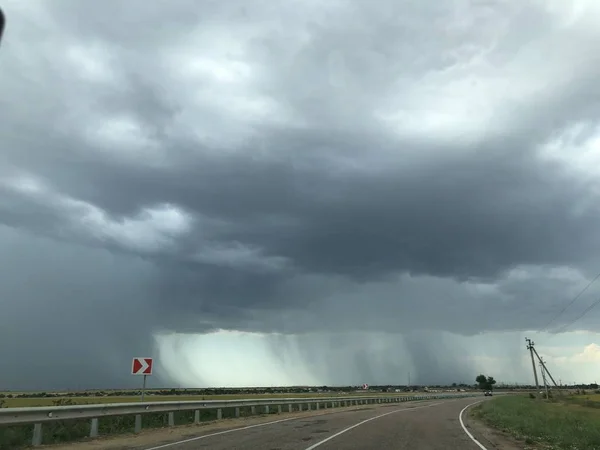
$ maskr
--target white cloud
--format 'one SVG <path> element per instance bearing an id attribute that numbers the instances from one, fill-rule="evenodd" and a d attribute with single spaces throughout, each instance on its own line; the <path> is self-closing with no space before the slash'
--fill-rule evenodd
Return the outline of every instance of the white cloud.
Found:
<path id="1" fill-rule="evenodd" d="M 207 243 L 192 256 L 193 260 L 218 266 L 263 271 L 281 270 L 289 267 L 291 263 L 288 258 L 279 256 L 265 255 L 263 250 L 257 247 L 249 246 L 239 242 L 232 242 L 227 245 L 221 244 L 213 244 Z"/>
<path id="2" fill-rule="evenodd" d="M 600 345 L 592 343 L 586 346 L 585 346 L 583 350 L 579 352 L 569 356 L 562 356 L 553 359 L 559 364 L 588 364 L 592 363 L 595 364 L 600 363 Z"/>
<path id="3" fill-rule="evenodd" d="M 192 216 L 176 205 L 168 204 L 160 204 L 144 208 L 135 215 L 121 218 L 112 217 L 98 206 L 58 192 L 42 180 L 30 174 L 20 174 L 0 178 L 0 188 L 19 195 L 24 204 L 31 202 L 46 209 L 57 216 L 61 226 L 53 230 L 47 230 L 48 235 L 54 233 L 60 236 L 67 231 L 73 232 L 81 239 L 94 243 L 109 242 L 128 249 L 145 253 L 168 249 L 174 246 L 177 240 L 191 230 L 194 222 Z"/>
<path id="4" fill-rule="evenodd" d="M 109 154 L 111 158 L 138 164 L 164 165 L 166 161 L 166 152 L 152 136 L 150 132 L 144 128 L 140 121 L 131 116 L 124 115 L 120 116 L 98 117 L 90 114 L 87 125 L 81 131 L 85 136 L 86 141 L 93 147 Z"/>
<path id="5" fill-rule="evenodd" d="M 575 170 L 587 181 L 597 181 L 597 177 L 600 173 L 600 122 L 579 122 L 570 126 L 552 140 L 544 144 L 539 151 L 541 157 L 549 160 L 558 162 L 562 165 L 570 170 Z"/>
<path id="6" fill-rule="evenodd" d="M 117 220 L 109 218 L 105 212 L 91 204 L 74 200 L 65 200 L 64 203 L 70 208 L 72 220 L 76 228 L 80 227 L 88 234 L 100 240 L 107 240 L 116 242 L 126 248 L 143 252 L 149 252 L 167 249 L 175 244 L 175 240 L 191 230 L 192 220 L 190 216 L 174 205 L 165 204 L 143 209 L 138 215 Z"/>
<path id="7" fill-rule="evenodd" d="M 79 75 L 85 82 L 90 82 L 103 84 L 121 81 L 119 75 L 115 69 L 115 61 L 111 52 L 107 47 L 95 41 L 95 43 L 84 45 L 81 43 L 73 43 L 64 51 L 67 61 L 71 63 L 70 68 L 74 73 Z"/>

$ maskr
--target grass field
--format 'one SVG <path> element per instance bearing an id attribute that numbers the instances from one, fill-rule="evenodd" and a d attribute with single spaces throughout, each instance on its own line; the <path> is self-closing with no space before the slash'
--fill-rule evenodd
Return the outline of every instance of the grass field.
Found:
<path id="1" fill-rule="evenodd" d="M 585 395 L 578 395 L 574 397 L 574 399 L 579 400 L 587 400 L 600 403 L 600 394 L 589 394 Z"/>
<path id="2" fill-rule="evenodd" d="M 228 395 L 196 395 L 192 396 L 180 395 L 146 395 L 144 401 L 150 402 L 167 401 L 191 401 L 214 400 L 235 400 L 251 398 L 301 398 L 330 397 L 367 396 L 416 395 L 417 393 L 408 392 L 396 393 L 376 393 L 365 391 L 366 392 L 336 393 L 317 393 L 295 394 L 250 394 Z M 18 407 L 53 406 L 60 404 L 89 404 L 139 402 L 141 396 L 108 396 L 104 397 L 58 397 L 6 398 L 2 399 L 2 405 L 7 408 Z"/>
<path id="3" fill-rule="evenodd" d="M 471 413 L 473 417 L 481 420 L 488 425 L 506 432 L 527 444 L 542 444 L 546 450 L 600 450 L 600 402 L 578 397 L 566 397 L 549 401 L 533 399 L 524 395 L 514 396 L 498 397 L 491 401 L 483 403 L 474 408 Z M 599 395 L 591 396 L 600 399 Z"/>

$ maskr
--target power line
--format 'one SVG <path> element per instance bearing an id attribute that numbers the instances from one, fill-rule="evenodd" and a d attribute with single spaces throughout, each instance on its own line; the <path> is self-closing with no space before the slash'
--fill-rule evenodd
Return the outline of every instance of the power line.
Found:
<path id="1" fill-rule="evenodd" d="M 544 331 L 548 331 L 548 326 L 558 318 L 572 305 L 576 302 L 578 298 L 586 292 L 589 288 L 593 284 L 600 278 L 600 272 L 599 274 L 585 286 L 557 315 L 555 315 L 543 328 Z M 585 311 L 584 314 L 585 316 Z"/>
<path id="2" fill-rule="evenodd" d="M 554 333 L 559 333 L 563 331 L 571 325 L 578 321 L 594 308 L 600 304 L 600 298 L 599 298 L 587 308 L 578 316 L 573 320 L 562 326 L 561 327 L 554 331 Z"/>

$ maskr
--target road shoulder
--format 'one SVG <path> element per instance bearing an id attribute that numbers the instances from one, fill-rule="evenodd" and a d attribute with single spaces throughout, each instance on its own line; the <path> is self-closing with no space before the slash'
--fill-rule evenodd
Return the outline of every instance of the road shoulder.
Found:
<path id="1" fill-rule="evenodd" d="M 533 450 L 539 448 L 517 440 L 509 434 L 497 429 L 488 426 L 472 415 L 473 407 L 470 407 L 464 412 L 463 419 L 465 426 L 474 437 L 488 450 Z"/>

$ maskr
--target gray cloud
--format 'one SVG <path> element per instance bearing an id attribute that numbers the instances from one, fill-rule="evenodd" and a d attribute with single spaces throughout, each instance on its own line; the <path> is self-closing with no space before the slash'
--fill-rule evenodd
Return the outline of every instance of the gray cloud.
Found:
<path id="1" fill-rule="evenodd" d="M 0 217 L 2 246 L 7 248 L 0 278 L 9 344 L 0 348 L 13 369 L 8 384 L 20 384 L 23 372 L 36 372 L 22 356 L 30 355 L 53 372 L 43 382 L 33 375 L 24 384 L 71 385 L 69 364 L 86 366 L 90 385 L 127 383 L 122 374 L 132 354 L 153 352 L 153 334 L 170 332 L 201 333 L 222 329 L 288 333 L 344 333 L 350 330 L 395 332 L 407 348 L 405 356 L 355 378 L 385 380 L 410 363 L 425 383 L 464 378 L 471 367 L 454 363 L 452 349 L 441 350 L 440 331 L 468 335 L 489 331 L 536 329 L 544 325 L 598 267 L 598 179 L 593 160 L 585 160 L 585 148 L 593 146 L 600 112 L 595 97 L 598 66 L 591 57 L 598 33 L 587 18 L 530 2 L 484 2 L 454 6 L 384 2 L 376 12 L 357 2 L 279 8 L 265 2 L 156 2 L 105 2 L 101 7 L 77 0 L 35 7 L 10 0 L 6 7 L 10 22 L 2 48 L 0 82 Z M 355 373 L 370 365 L 371 353 L 359 345 L 339 363 L 352 366 Z M 587 316 L 579 325 L 594 330 L 594 320 Z M 326 371 L 319 376 L 334 383 L 335 377 Z"/>

